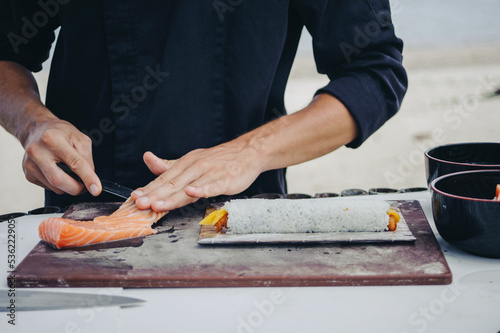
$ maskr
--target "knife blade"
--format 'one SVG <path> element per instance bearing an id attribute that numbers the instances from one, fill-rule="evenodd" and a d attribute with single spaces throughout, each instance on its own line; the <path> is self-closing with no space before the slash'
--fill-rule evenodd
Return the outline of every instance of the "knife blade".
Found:
<path id="1" fill-rule="evenodd" d="M 71 309 L 95 307 L 129 306 L 138 305 L 145 302 L 141 299 L 123 296 L 104 294 L 70 293 L 64 292 L 44 291 L 16 289 L 0 289 L 0 312 L 23 311 L 57 310 L 64 309 Z"/>
<path id="2" fill-rule="evenodd" d="M 113 182 L 103 179 L 101 179 L 102 189 L 106 192 L 122 198 L 127 199 L 130 197 L 133 190 L 129 188 Z"/>
<path id="3" fill-rule="evenodd" d="M 108 180 L 101 179 L 102 190 L 113 195 L 117 196 L 121 198 L 128 199 L 130 196 L 133 190 L 129 188 L 119 184 L 112 182 Z M 70 169 L 66 164 L 62 163 L 57 163 L 58 168 L 59 167 L 71 177 L 79 182 L 83 182 L 82 181 L 79 176 Z"/>

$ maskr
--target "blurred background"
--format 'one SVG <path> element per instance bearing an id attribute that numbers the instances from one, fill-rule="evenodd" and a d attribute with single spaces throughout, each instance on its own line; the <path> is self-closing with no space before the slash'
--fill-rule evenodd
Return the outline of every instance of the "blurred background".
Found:
<path id="1" fill-rule="evenodd" d="M 404 64 L 409 74 L 409 89 L 399 113 L 388 122 L 359 148 L 355 149 L 342 148 L 316 160 L 290 167 L 287 176 L 290 193 L 338 192 L 350 188 L 368 189 L 374 187 L 388 187 L 398 189 L 413 187 L 426 187 L 423 151 L 438 145 L 457 142 L 499 142 L 500 106 L 500 96 L 493 93 L 500 88 L 500 0 L 392 0 L 391 5 L 396 34 L 405 41 Z M 23 212 L 43 206 L 43 190 L 25 180 L 21 165 L 23 150 L 18 141 L 0 127 L 0 214 L 18 211 Z M 305 30 L 286 91 L 286 106 L 290 113 L 306 106 L 316 90 L 328 83 L 327 78 L 317 74 L 312 54 L 311 38 Z M 41 96 L 45 95 L 49 66 L 48 60 L 42 72 L 36 74 Z"/>

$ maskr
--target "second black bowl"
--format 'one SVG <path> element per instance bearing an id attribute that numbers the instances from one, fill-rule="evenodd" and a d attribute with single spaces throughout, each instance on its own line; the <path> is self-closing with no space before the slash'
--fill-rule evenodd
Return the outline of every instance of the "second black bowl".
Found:
<path id="1" fill-rule="evenodd" d="M 493 200 L 497 184 L 500 184 L 500 170 L 482 170 L 480 171 L 466 171 L 445 175 L 434 180 L 431 184 L 433 217 L 438 231 L 444 240 L 467 252 L 478 255 L 488 257 L 500 258 L 500 201 Z"/>

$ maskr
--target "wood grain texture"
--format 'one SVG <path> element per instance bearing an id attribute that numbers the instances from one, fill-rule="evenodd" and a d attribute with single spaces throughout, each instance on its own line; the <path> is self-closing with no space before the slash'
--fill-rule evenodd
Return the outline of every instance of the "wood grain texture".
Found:
<path id="1" fill-rule="evenodd" d="M 448 284 L 452 281 L 451 272 L 418 201 L 403 201 L 399 205 L 411 231 L 416 238 L 415 242 L 401 243 L 355 244 L 351 243 L 331 244 L 232 245 L 198 245 L 197 240 L 200 230 L 198 223 L 204 215 L 205 209 L 186 208 L 169 213 L 157 227 L 158 234 L 117 242 L 65 250 L 55 250 L 40 242 L 17 268 L 16 287 L 208 287 L 327 286 L 396 285 L 425 285 Z M 64 215 L 69 218 L 78 215 L 81 219 L 92 218 L 97 214 L 115 209 L 117 204 L 94 204 L 76 205 Z"/>

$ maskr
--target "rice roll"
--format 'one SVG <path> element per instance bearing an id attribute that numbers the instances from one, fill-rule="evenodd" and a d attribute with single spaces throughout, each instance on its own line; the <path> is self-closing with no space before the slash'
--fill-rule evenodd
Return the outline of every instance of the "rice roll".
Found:
<path id="1" fill-rule="evenodd" d="M 352 232 L 378 232 L 388 230 L 394 231 L 400 216 L 391 208 L 388 202 L 381 200 L 340 200 L 333 198 L 324 199 L 304 199 L 298 200 L 276 199 L 272 200 L 264 199 L 238 199 L 227 202 L 222 209 L 214 211 L 199 223 L 203 225 L 213 225 L 217 228 L 217 232 L 221 231 L 223 227 L 227 227 L 231 233 L 238 234 L 263 233 L 311 233 Z"/>

